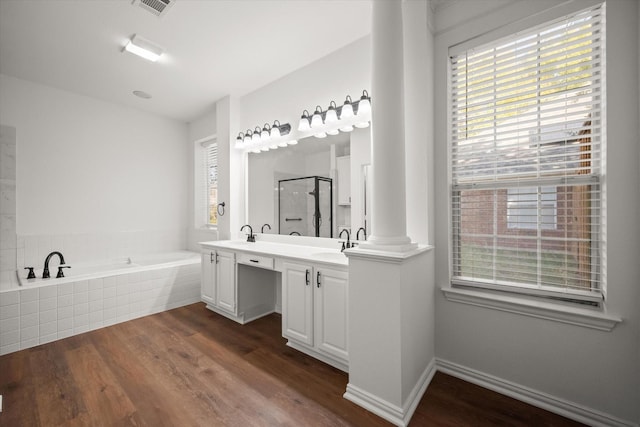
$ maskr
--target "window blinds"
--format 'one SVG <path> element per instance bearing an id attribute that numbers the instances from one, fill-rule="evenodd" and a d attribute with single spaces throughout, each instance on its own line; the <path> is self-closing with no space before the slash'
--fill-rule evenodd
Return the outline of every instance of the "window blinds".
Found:
<path id="1" fill-rule="evenodd" d="M 202 181 L 206 184 L 204 185 L 205 193 L 202 199 L 206 201 L 205 205 L 207 210 L 206 214 L 207 224 L 213 225 L 217 225 L 217 204 L 218 156 L 217 143 L 214 141 L 210 141 L 204 145 L 205 154 L 203 157 L 204 164 L 202 169 L 203 173 Z"/>
<path id="2" fill-rule="evenodd" d="M 450 91 L 450 110 L 453 254 L 453 282 L 552 295 L 563 292 L 585 299 L 600 299 L 601 251 L 601 221 L 602 127 L 604 20 L 604 4 L 451 57 Z"/>

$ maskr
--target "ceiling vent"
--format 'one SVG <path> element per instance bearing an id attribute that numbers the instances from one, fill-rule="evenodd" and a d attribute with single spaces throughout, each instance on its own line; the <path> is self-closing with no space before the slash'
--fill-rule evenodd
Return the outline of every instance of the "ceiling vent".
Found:
<path id="1" fill-rule="evenodd" d="M 137 5 L 158 17 L 163 17 L 174 3 L 177 0 L 133 0 L 132 4 Z"/>

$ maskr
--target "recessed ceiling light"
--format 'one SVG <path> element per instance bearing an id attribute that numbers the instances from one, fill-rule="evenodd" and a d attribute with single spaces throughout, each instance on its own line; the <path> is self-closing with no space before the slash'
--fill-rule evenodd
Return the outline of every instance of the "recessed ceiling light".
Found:
<path id="1" fill-rule="evenodd" d="M 154 43 L 135 34 L 127 43 L 124 47 L 124 51 L 129 52 L 153 62 L 155 62 L 159 59 L 163 52 L 163 50 L 161 47 Z"/>
<path id="2" fill-rule="evenodd" d="M 153 96 L 143 91 L 136 90 L 132 93 L 136 96 L 145 99 L 149 99 Z"/>

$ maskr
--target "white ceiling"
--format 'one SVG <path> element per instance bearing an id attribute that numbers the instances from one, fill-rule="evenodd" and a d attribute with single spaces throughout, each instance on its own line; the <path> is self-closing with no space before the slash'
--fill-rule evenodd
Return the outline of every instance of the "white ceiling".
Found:
<path id="1" fill-rule="evenodd" d="M 126 0 L 0 0 L 0 73 L 116 103 L 130 106 L 186 122 L 195 119 L 217 100 L 229 94 L 242 96 L 318 59 L 370 33 L 371 9 L 370 0 L 177 0 L 164 17 L 159 18 Z M 156 64 L 121 51 L 125 41 L 134 34 L 138 34 L 162 46 L 166 53 Z M 149 100 L 140 99 L 131 93 L 135 90 L 146 91 L 154 97 Z"/>

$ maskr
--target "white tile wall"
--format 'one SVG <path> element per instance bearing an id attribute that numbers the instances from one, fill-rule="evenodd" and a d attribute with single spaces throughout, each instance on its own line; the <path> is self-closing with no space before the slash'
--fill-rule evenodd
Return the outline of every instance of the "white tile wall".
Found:
<path id="1" fill-rule="evenodd" d="M 138 255 L 183 250 L 186 246 L 187 229 L 176 229 L 175 230 L 131 231 L 96 234 L 35 235 L 18 235 L 12 248 L 16 253 L 12 261 L 20 269 L 26 266 L 32 266 L 42 270 L 46 256 L 53 251 L 60 251 L 63 255 L 67 264 L 81 263 L 127 257 L 134 257 Z M 6 218 L 5 222 L 10 223 L 12 218 Z M 57 258 L 53 261 L 57 265 Z"/>
<path id="2" fill-rule="evenodd" d="M 28 348 L 106 326 L 200 301 L 200 264 L 186 266 L 160 269 L 139 273 L 132 273 L 99 279 L 46 286 L 37 288 L 6 291 L 0 293 L 0 355 Z"/>

